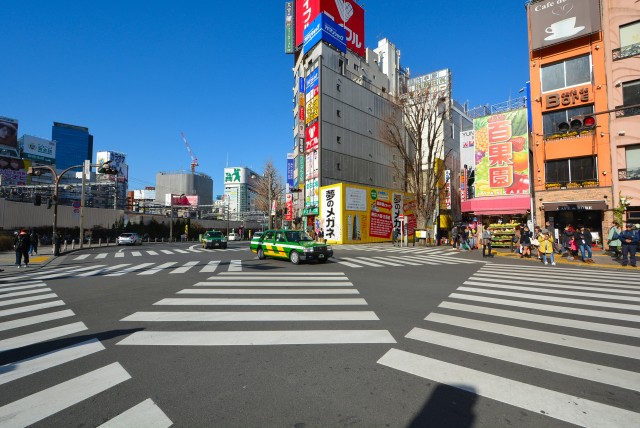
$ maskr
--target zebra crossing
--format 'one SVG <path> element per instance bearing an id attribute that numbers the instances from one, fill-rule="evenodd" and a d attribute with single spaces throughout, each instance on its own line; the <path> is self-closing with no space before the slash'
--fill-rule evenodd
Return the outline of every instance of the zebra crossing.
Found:
<path id="1" fill-rule="evenodd" d="M 486 264 L 425 318 L 425 324 L 413 328 L 405 337 L 420 345 L 421 354 L 393 348 L 377 360 L 379 364 L 436 382 L 464 390 L 526 410 L 580 426 L 603 426 L 632 427 L 640 426 L 640 413 L 598 401 L 608 395 L 640 392 L 640 330 L 637 326 L 640 321 L 640 274 L 598 270 L 586 272 L 573 269 L 491 264 Z M 579 389 L 583 396 L 576 395 L 575 390 L 557 390 L 573 382 L 585 382 L 586 387 Z M 532 371 L 536 371 L 536 385 L 517 378 Z M 503 376 L 483 371 L 478 369 L 487 365 L 498 366 Z M 571 378 L 571 382 L 558 382 L 558 376 Z M 446 353 L 433 352 L 434 346 L 446 349 Z M 480 340 L 478 335 L 486 335 L 496 339 Z M 460 359 L 456 351 L 465 353 L 466 358 Z M 597 339 L 588 338 L 595 333 Z"/>
<path id="2" fill-rule="evenodd" d="M 179 297 L 169 297 L 154 303 L 161 310 L 136 312 L 120 320 L 129 323 L 175 323 L 175 328 L 159 331 L 150 326 L 127 337 L 116 344 L 126 346 L 259 346 L 331 344 L 383 344 L 396 343 L 389 331 L 377 328 L 380 320 L 374 312 L 367 309 L 368 304 L 344 273 L 310 272 L 297 273 L 245 272 L 230 269 L 178 292 Z M 284 329 L 278 328 L 284 322 L 309 323 L 344 322 L 351 329 L 318 329 L 313 327 Z M 216 330 L 216 322 L 242 322 L 249 326 L 255 326 L 255 330 Z M 201 327 L 196 331 L 180 331 L 180 322 L 201 322 Z M 353 329 L 354 322 L 358 322 L 364 328 Z M 260 306 L 265 310 L 253 310 Z"/>
<path id="3" fill-rule="evenodd" d="M 106 349 L 96 337 L 19 360 L 25 356 L 11 357 L 18 354 L 21 348 L 58 340 L 88 330 L 84 322 L 74 321 L 75 313 L 69 309 L 64 309 L 65 303 L 41 280 L 27 280 L 0 285 L 0 353 L 2 362 L 0 366 L 0 384 L 5 391 L 20 390 L 19 383 L 30 381 L 32 376 L 47 376 L 47 371 L 68 363 L 78 362 Z M 127 382 L 132 377 L 117 361 L 100 367 L 93 367 L 86 372 L 8 403 L 9 393 L 0 398 L 0 425 L 15 427 L 31 425 L 66 410 L 83 401 L 91 399 L 100 406 L 100 400 L 97 395 Z M 168 427 L 173 423 L 150 398 L 109 420 L 104 426 L 151 426 Z M 26 298 L 20 297 L 27 293 L 39 295 Z M 110 403 L 101 403 L 106 407 Z M 86 367 L 85 361 L 81 366 Z"/>
<path id="4" fill-rule="evenodd" d="M 84 278 L 94 276 L 117 277 L 129 274 L 141 275 L 146 276 L 161 273 L 166 273 L 171 275 L 178 274 L 184 274 L 191 271 L 208 274 L 214 273 L 218 268 L 222 269 L 226 267 L 230 271 L 242 270 L 242 260 L 233 260 L 221 263 L 220 259 L 206 262 L 197 261 L 156 263 L 148 262 L 137 264 L 127 263 L 123 263 L 110 266 L 105 264 L 94 264 L 90 266 L 66 266 L 47 268 L 40 270 L 28 272 L 10 277 L 0 278 L 0 283 L 32 280 L 46 280 L 64 278 Z M 25 295 L 30 294 L 29 291 L 21 291 Z"/>
<path id="5" fill-rule="evenodd" d="M 351 268 L 417 266 L 425 265 L 430 266 L 488 263 L 483 260 L 466 259 L 455 257 L 458 253 L 448 246 L 440 247 L 396 247 L 378 244 L 374 245 L 354 245 L 350 244 L 338 246 L 339 250 L 356 250 L 370 252 L 382 252 L 387 253 L 383 256 L 370 255 L 366 256 L 348 256 L 342 255 L 340 251 L 336 251 L 336 254 L 331 260 L 337 263 Z"/>
<path id="6" fill-rule="evenodd" d="M 195 247 L 190 247 L 185 249 L 179 249 L 143 250 L 120 250 L 117 252 L 86 253 L 71 257 L 71 260 L 78 261 L 87 260 L 104 259 L 112 257 L 115 258 L 124 258 L 150 256 L 183 254 L 204 253 L 227 252 L 245 252 L 249 251 L 248 247 L 244 248 L 211 249 L 206 249 Z"/>

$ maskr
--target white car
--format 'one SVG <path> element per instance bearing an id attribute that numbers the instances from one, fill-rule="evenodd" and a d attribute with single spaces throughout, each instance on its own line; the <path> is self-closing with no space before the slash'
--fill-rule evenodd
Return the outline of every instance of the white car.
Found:
<path id="1" fill-rule="evenodd" d="M 117 239 L 117 245 L 142 245 L 142 240 L 138 234 L 136 233 L 122 233 Z"/>
<path id="2" fill-rule="evenodd" d="M 228 241 L 237 241 L 241 240 L 240 235 L 232 232 L 233 233 L 229 233 L 228 238 L 227 236 Z"/>

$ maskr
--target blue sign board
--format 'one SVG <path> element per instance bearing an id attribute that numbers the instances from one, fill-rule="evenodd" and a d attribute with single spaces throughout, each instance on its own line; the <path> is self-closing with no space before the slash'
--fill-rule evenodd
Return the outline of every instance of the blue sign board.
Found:
<path id="1" fill-rule="evenodd" d="M 295 159 L 291 156 L 287 158 L 287 182 L 290 187 L 294 187 L 294 175 Z"/>
<path id="2" fill-rule="evenodd" d="M 318 68 L 315 68 L 311 73 L 307 75 L 306 80 L 306 86 L 305 93 L 309 93 L 310 91 L 318 86 L 319 77 L 319 73 Z"/>
<path id="3" fill-rule="evenodd" d="M 304 92 L 305 88 L 305 81 L 304 77 L 299 77 L 299 92 L 302 93 Z"/>
<path id="4" fill-rule="evenodd" d="M 321 13 L 316 18 L 304 31 L 303 54 L 305 54 L 321 40 L 333 46 L 342 52 L 346 52 L 346 30 L 338 25 L 333 20 L 323 13 Z"/>

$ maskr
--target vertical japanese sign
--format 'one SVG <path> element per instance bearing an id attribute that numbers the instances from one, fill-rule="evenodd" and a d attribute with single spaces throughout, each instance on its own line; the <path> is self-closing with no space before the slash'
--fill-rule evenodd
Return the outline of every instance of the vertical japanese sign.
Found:
<path id="1" fill-rule="evenodd" d="M 286 194 L 286 213 L 285 220 L 287 221 L 291 221 L 293 217 L 292 218 L 293 206 L 293 200 L 291 192 L 290 194 Z"/>
<path id="2" fill-rule="evenodd" d="M 392 213 L 393 223 L 392 228 L 394 229 L 398 228 L 398 229 L 402 227 L 402 222 L 400 219 L 400 215 L 403 215 L 403 193 L 393 193 L 393 204 Z"/>
<path id="3" fill-rule="evenodd" d="M 342 226 L 341 222 L 342 216 L 341 189 L 340 185 L 332 187 L 327 187 L 322 189 L 321 202 L 321 215 L 324 220 L 324 228 L 325 238 L 329 241 L 342 241 Z"/>
<path id="4" fill-rule="evenodd" d="M 294 53 L 294 31 L 295 27 L 294 22 L 294 6 L 293 1 L 285 2 L 285 53 L 290 54 Z"/>
<path id="5" fill-rule="evenodd" d="M 289 187 L 293 187 L 294 185 L 294 170 L 295 162 L 294 155 L 293 153 L 289 153 L 288 155 L 287 153 L 287 183 Z"/>
<path id="6" fill-rule="evenodd" d="M 474 119 L 475 141 L 475 196 L 480 197 L 529 193 L 529 154 L 527 114 L 527 109 L 522 109 Z"/>
<path id="7" fill-rule="evenodd" d="M 319 112 L 319 89 L 318 85 L 319 81 L 319 72 L 317 67 L 306 77 L 305 98 L 306 103 L 305 108 L 306 112 L 305 117 L 305 122 L 308 126 L 313 121 L 318 118 Z"/>
<path id="8" fill-rule="evenodd" d="M 445 193 L 444 198 L 445 196 L 445 208 L 448 210 L 452 209 L 451 208 L 451 171 L 449 170 L 445 170 L 445 190 L 444 188 Z"/>

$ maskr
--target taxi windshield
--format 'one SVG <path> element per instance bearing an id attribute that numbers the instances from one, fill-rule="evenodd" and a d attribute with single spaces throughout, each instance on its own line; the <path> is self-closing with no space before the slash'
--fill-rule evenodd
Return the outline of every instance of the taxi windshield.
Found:
<path id="1" fill-rule="evenodd" d="M 294 242 L 313 241 L 313 239 L 306 232 L 302 231 L 289 231 L 285 232 L 285 234 L 288 242 Z"/>
<path id="2" fill-rule="evenodd" d="M 223 233 L 215 231 L 217 232 L 206 232 L 205 236 L 207 237 L 216 238 L 222 237 L 222 234 Z"/>

